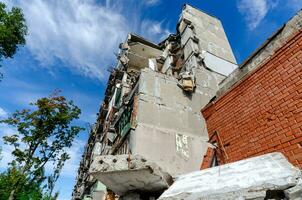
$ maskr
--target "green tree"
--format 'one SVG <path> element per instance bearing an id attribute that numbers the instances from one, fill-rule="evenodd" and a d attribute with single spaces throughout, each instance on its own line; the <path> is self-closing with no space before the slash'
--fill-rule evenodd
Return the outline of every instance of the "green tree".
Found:
<path id="1" fill-rule="evenodd" d="M 38 200 L 42 199 L 43 195 L 42 196 L 43 192 L 40 187 L 41 183 L 42 182 L 31 181 L 24 175 L 20 173 L 20 171 L 17 167 L 13 166 L 15 167 L 11 167 L 6 171 L 0 174 L 0 200 L 6 200 L 8 199 L 10 195 L 10 191 L 14 190 L 13 186 L 16 181 L 19 181 L 19 186 L 15 191 L 15 199 L 22 200 L 32 199 L 33 200 Z"/>
<path id="2" fill-rule="evenodd" d="M 16 134 L 3 137 L 4 142 L 14 147 L 12 153 L 15 158 L 13 165 L 15 164 L 20 167 L 20 173 L 26 176 L 31 181 L 41 181 L 47 180 L 47 188 L 50 196 L 52 195 L 54 184 L 58 178 L 65 161 L 70 158 L 66 150 L 67 148 L 71 147 L 73 140 L 83 128 L 72 124 L 74 119 L 78 119 L 81 112 L 79 108 L 71 101 L 67 101 L 65 97 L 55 94 L 47 98 L 42 98 L 31 104 L 29 104 L 36 107 L 34 110 L 24 109 L 20 111 L 16 111 L 12 116 L 0 122 L 13 126 L 17 129 L 18 133 Z M 46 178 L 44 174 L 44 168 L 47 163 L 52 163 L 54 167 L 53 173 Z M 14 195 L 20 184 L 19 181 L 14 181 L 10 199 L 13 199 Z"/>
<path id="3" fill-rule="evenodd" d="M 0 61 L 4 58 L 12 58 L 18 49 L 19 46 L 22 45 L 21 46 L 25 44 L 25 37 L 27 34 L 27 28 L 25 19 L 21 9 L 14 6 L 11 10 L 7 10 L 6 6 L 4 3 L 0 2 Z M 2 73 L 1 75 L 0 79 L 2 77 Z"/>

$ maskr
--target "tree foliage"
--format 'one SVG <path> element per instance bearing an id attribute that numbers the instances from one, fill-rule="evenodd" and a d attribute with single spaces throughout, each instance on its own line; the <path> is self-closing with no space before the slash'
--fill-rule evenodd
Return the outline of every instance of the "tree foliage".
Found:
<path id="1" fill-rule="evenodd" d="M 12 58 L 13 56 L 17 51 L 19 46 L 21 45 L 21 46 L 25 44 L 25 37 L 27 33 L 27 28 L 25 19 L 21 9 L 14 6 L 11 10 L 7 10 L 6 6 L 4 3 L 0 2 L 0 61 L 4 58 Z M 0 74 L 0 79 L 2 76 L 2 74 Z"/>
<path id="2" fill-rule="evenodd" d="M 20 170 L 19 170 L 15 166 L 10 168 L 6 171 L 0 174 L 0 200 L 6 200 L 10 197 L 10 192 L 14 189 L 13 187 L 15 182 L 19 180 L 19 187 L 16 189 L 15 194 L 15 199 L 18 200 L 26 200 L 30 199 L 34 200 L 38 200 L 42 199 L 43 195 L 43 191 L 41 189 L 40 184 L 42 183 L 36 182 L 30 182 L 28 178 L 25 175 L 21 174 Z"/>
<path id="3" fill-rule="evenodd" d="M 71 101 L 67 101 L 64 97 L 55 94 L 47 98 L 42 98 L 31 104 L 33 106 L 37 108 L 33 110 L 25 109 L 13 113 L 12 116 L 0 122 L 13 126 L 17 129 L 18 133 L 12 135 L 4 136 L 3 139 L 5 143 L 11 145 L 14 149 L 12 153 L 15 159 L 11 165 L 17 165 L 20 169 L 20 173 L 33 182 L 47 181 L 47 188 L 51 197 L 55 182 L 58 178 L 65 161 L 69 159 L 69 155 L 66 151 L 67 148 L 71 147 L 73 140 L 82 129 L 81 127 L 72 124 L 73 119 L 78 119 L 81 112 L 79 108 Z M 53 173 L 47 177 L 44 176 L 45 165 L 50 162 L 54 167 Z M 15 182 L 15 187 L 18 187 L 19 183 Z"/>
<path id="4" fill-rule="evenodd" d="M 20 8 L 14 7 L 9 11 L 7 11 L 6 6 L 5 4 L 0 2 L 0 58 L 11 58 L 16 52 L 18 48 L 18 45 L 24 45 L 25 43 L 25 37 L 27 33 L 27 28 L 22 10 Z"/>

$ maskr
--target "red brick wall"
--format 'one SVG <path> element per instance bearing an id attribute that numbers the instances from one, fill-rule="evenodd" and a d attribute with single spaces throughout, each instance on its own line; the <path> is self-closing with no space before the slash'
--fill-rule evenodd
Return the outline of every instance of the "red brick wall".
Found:
<path id="1" fill-rule="evenodd" d="M 226 162 L 232 162 L 254 156 L 277 151 L 281 152 L 295 165 L 302 168 L 302 31 L 296 34 L 265 63 L 225 94 L 219 98 L 203 110 L 202 113 L 206 119 L 209 136 L 215 131 L 217 131 L 225 147 L 226 154 L 228 158 Z M 203 163 L 202 169 L 206 163 Z"/>
<path id="2" fill-rule="evenodd" d="M 205 169 L 210 167 L 211 165 L 212 160 L 214 155 L 214 149 L 212 148 L 208 148 L 206 154 L 203 159 L 203 161 L 201 165 L 200 169 Z"/>

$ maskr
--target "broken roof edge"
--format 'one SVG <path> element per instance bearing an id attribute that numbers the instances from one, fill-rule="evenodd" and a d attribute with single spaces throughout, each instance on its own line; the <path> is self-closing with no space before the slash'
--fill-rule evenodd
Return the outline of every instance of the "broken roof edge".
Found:
<path id="1" fill-rule="evenodd" d="M 158 43 L 158 45 L 162 48 L 164 48 L 164 46 L 167 40 L 168 41 L 172 41 L 176 39 L 178 36 L 179 38 L 179 34 L 171 33 L 167 36 L 167 37 Z"/>
<path id="2" fill-rule="evenodd" d="M 220 83 L 220 89 L 217 91 L 216 96 L 219 97 L 231 90 L 234 86 L 241 82 L 246 76 L 252 73 L 257 69 L 263 66 L 263 64 L 266 61 L 277 52 L 279 48 L 280 48 L 298 32 L 302 29 L 302 9 L 296 13 L 293 17 L 282 26 L 274 33 L 258 48 L 236 69 L 227 77 Z"/>
<path id="3" fill-rule="evenodd" d="M 184 11 L 187 6 L 188 6 L 198 11 L 207 15 L 220 21 L 221 21 L 219 17 L 218 17 L 203 10 L 197 7 L 187 3 L 185 3 L 182 8 L 182 11 Z"/>
<path id="4" fill-rule="evenodd" d="M 181 22 L 183 18 L 183 14 L 186 8 L 186 7 L 190 7 L 195 10 L 208 16 L 217 20 L 221 23 L 221 22 L 220 18 L 217 17 L 205 11 L 190 4 L 186 3 L 184 4 L 183 5 L 181 11 L 181 13 L 178 20 L 176 27 L 176 35 L 180 33 L 179 32 L 178 29 Z"/>
<path id="5" fill-rule="evenodd" d="M 127 38 L 126 42 L 127 41 L 130 41 L 128 40 L 135 42 L 139 42 L 148 46 L 150 46 L 159 50 L 163 50 L 162 49 L 159 45 L 154 43 L 147 39 L 142 37 L 142 36 L 139 35 L 134 33 L 128 33 Z"/>

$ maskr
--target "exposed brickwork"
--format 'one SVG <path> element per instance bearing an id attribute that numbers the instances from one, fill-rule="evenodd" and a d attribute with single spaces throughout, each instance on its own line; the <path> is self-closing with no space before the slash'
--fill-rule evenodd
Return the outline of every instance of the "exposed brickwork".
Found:
<path id="1" fill-rule="evenodd" d="M 205 169 L 210 167 L 214 154 L 214 149 L 212 147 L 208 147 L 207 151 L 203 159 L 202 165 L 201 165 L 200 169 Z"/>
<path id="2" fill-rule="evenodd" d="M 246 77 L 224 95 L 202 110 L 203 115 L 206 119 L 209 135 L 215 131 L 219 132 L 221 139 L 224 144 L 229 144 L 225 147 L 228 158 L 227 162 L 233 162 L 254 156 L 276 151 L 282 152 L 288 158 L 290 162 L 302 169 L 302 31 L 296 34 L 264 64 Z M 207 165 L 206 159 L 202 166 Z"/>
<path id="3" fill-rule="evenodd" d="M 215 133 L 209 134 L 209 139 L 208 143 L 211 144 L 208 148 L 206 153 L 204 156 L 203 161 L 201 165 L 200 169 L 205 169 L 211 167 L 213 160 L 216 159 L 220 165 L 223 164 L 227 163 L 228 159 L 228 156 L 226 152 L 225 147 L 229 145 L 228 144 L 224 144 L 218 132 L 217 131 L 213 132 Z"/>

